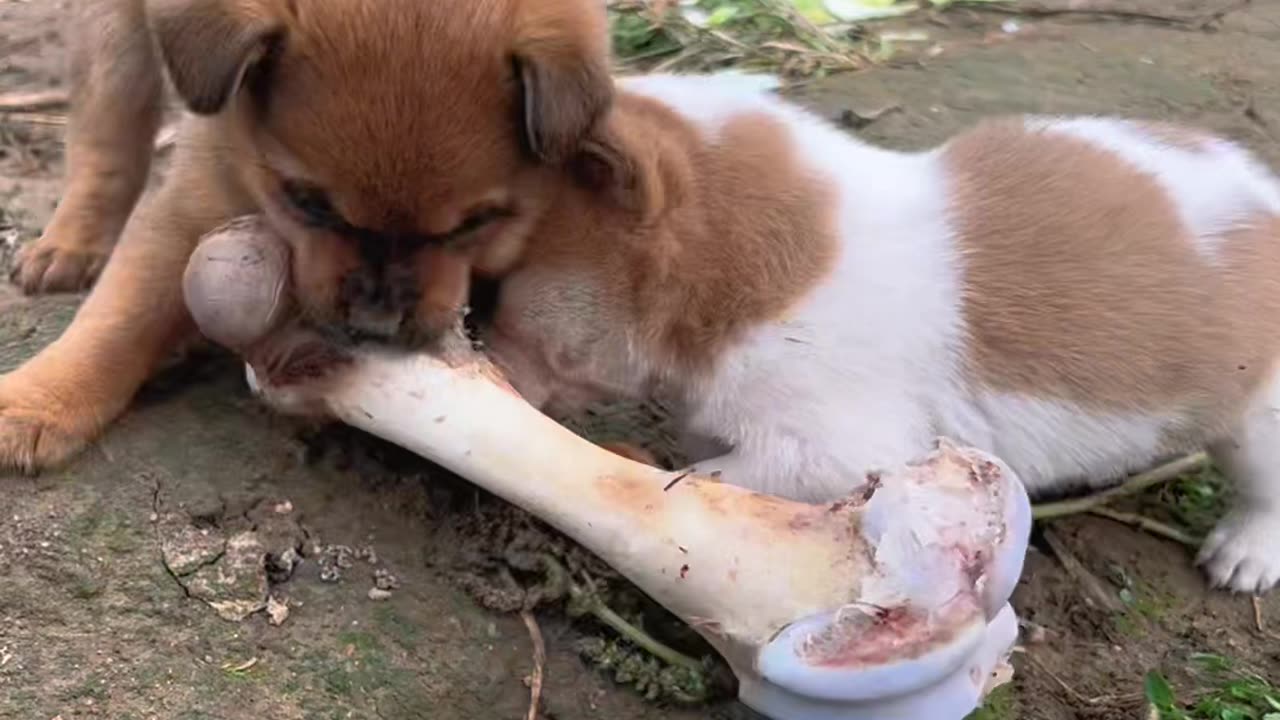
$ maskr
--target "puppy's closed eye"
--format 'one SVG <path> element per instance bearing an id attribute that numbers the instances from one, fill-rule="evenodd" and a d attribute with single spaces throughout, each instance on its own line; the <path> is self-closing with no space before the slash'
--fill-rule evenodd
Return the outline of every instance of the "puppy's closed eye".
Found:
<path id="1" fill-rule="evenodd" d="M 299 180 L 285 180 L 281 186 L 281 191 L 290 206 L 303 222 L 310 226 L 335 229 L 344 224 L 343 220 L 325 191 L 317 186 Z"/>
<path id="2" fill-rule="evenodd" d="M 464 240 L 465 236 L 500 220 L 506 219 L 515 215 L 515 211 L 510 207 L 492 205 L 480 207 L 471 211 L 456 228 L 447 233 L 450 240 L 457 241 Z"/>
<path id="3" fill-rule="evenodd" d="M 501 205 L 487 204 L 475 207 L 451 230 L 441 233 L 388 233 L 384 231 L 352 225 L 339 213 L 326 191 L 311 183 L 300 180 L 284 180 L 281 184 L 281 193 L 292 211 L 299 220 L 310 227 L 339 232 L 356 238 L 381 241 L 393 238 L 406 248 L 412 250 L 426 246 L 452 247 L 457 248 L 465 245 L 474 233 L 498 221 L 512 217 L 516 214 L 513 208 Z"/>

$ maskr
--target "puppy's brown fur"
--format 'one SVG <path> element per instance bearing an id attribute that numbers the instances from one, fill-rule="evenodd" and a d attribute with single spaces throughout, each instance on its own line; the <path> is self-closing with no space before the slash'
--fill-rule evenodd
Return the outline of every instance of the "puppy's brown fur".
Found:
<path id="1" fill-rule="evenodd" d="M 87 287 L 99 274 L 146 182 L 152 157 L 152 142 L 160 124 L 164 81 L 145 21 L 145 12 L 142 0 L 94 1 L 73 2 L 68 30 L 68 76 L 72 105 L 66 142 L 67 176 L 63 197 L 41 238 L 22 249 L 10 277 L 27 293 L 73 291 Z"/>
<path id="2" fill-rule="evenodd" d="M 524 397 L 559 412 L 570 412 L 597 399 L 645 394 L 668 380 L 681 384 L 695 383 L 718 362 L 728 346 L 757 325 L 779 320 L 794 302 L 828 274 L 836 256 L 832 190 L 801 167 L 786 135 L 769 116 L 749 114 L 730 120 L 710 144 L 689 121 L 658 102 L 636 94 L 620 94 L 600 133 L 630 191 L 625 202 L 603 206 L 594 195 L 566 183 L 520 255 L 508 265 L 481 266 L 480 270 L 506 272 L 489 342 Z M 651 358 L 648 365 L 636 364 L 637 357 Z"/>
<path id="3" fill-rule="evenodd" d="M 34 289 L 78 285 L 110 244 L 112 218 L 124 219 L 142 184 L 155 117 L 159 57 L 191 114 L 184 119 L 171 173 L 157 193 L 143 199 L 90 296 L 64 335 L 25 365 L 0 379 L 0 464 L 33 470 L 70 457 L 120 414 L 157 365 L 194 331 L 180 294 L 180 279 L 191 249 L 202 234 L 231 216 L 260 210 L 293 247 L 293 275 L 304 312 L 317 323 L 412 343 L 454 321 L 466 297 L 470 269 L 480 247 L 515 246 L 547 205 L 551 178 L 570 177 L 600 190 L 615 177 L 592 134 L 612 100 L 605 11 L 599 0 L 477 0 L 465 3 L 322 0 L 110 0 L 77 16 L 80 35 L 76 114 L 68 195 L 49 234 L 26 257 L 20 274 Z M 123 100 L 138 77 L 148 81 L 137 109 Z M 144 18 L 154 37 L 156 54 L 142 28 Z M 83 256 L 79 272 L 61 271 Z"/>

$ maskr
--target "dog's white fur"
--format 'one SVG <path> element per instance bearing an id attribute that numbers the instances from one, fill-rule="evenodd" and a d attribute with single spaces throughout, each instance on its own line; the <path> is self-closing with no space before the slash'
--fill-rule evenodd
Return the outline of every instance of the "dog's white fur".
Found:
<path id="1" fill-rule="evenodd" d="M 776 495 L 821 502 L 842 495 L 866 472 L 921 456 L 940 434 L 995 452 L 1016 469 L 1032 492 L 1052 491 L 1083 482 L 1103 483 L 1162 459 L 1169 449 L 1161 438 L 1166 428 L 1196 421 L 1173 410 L 1161 413 L 1096 410 L 1032 393 L 997 392 L 974 385 L 962 370 L 968 356 L 962 300 L 965 263 L 950 222 L 949 178 L 941 156 L 946 146 L 921 153 L 893 152 L 858 142 L 824 121 L 765 92 L 760 79 L 650 76 L 621 80 L 621 89 L 657 100 L 692 122 L 711 141 L 729 118 L 763 113 L 784 127 L 801 163 L 837 192 L 839 257 L 834 271 L 778 321 L 758 327 L 729 349 L 709 375 L 684 389 L 689 433 L 717 438 L 733 450 L 695 463 L 698 472 L 718 470 L 731 482 Z M 1134 123 L 1116 118 L 1025 118 L 1028 130 L 1071 134 L 1119 156 L 1156 179 L 1173 200 L 1210 272 L 1219 252 L 1220 234 L 1262 212 L 1280 216 L 1280 183 L 1238 145 L 1217 138 L 1195 152 L 1178 149 Z M 1205 544 L 1202 557 L 1213 582 L 1243 591 L 1265 590 L 1280 581 L 1280 556 L 1271 545 L 1280 530 L 1280 372 L 1254 399 L 1231 438 L 1201 437 L 1239 483 L 1243 498 Z"/>

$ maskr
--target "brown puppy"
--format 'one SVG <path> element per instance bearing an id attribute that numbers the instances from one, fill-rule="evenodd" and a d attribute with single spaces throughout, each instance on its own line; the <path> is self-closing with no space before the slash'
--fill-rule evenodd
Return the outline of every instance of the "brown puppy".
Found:
<path id="1" fill-rule="evenodd" d="M 548 202 L 549 179 L 565 172 L 587 183 L 600 178 L 598 152 L 588 136 L 612 100 L 605 9 L 598 0 L 477 0 L 461 3 L 384 0 L 370 4 L 343 0 L 113 0 L 114 9 L 79 14 L 80 22 L 110 21 L 79 52 L 87 70 L 76 125 L 101 106 L 111 128 L 131 114 L 99 99 L 121 91 L 128 77 L 95 84 L 119 58 L 146 80 L 141 124 L 110 160 L 83 150 L 106 142 L 108 132 L 78 135 L 71 185 L 62 218 L 82 213 L 87 223 L 63 236 L 51 232 L 27 259 L 22 272 L 42 276 L 36 287 L 60 285 L 68 259 L 107 251 L 111 217 L 123 217 L 141 182 L 137 176 L 110 189 L 94 173 L 117 179 L 119 169 L 146 164 L 141 148 L 154 130 L 154 61 L 148 61 L 139 24 L 145 16 L 174 87 L 192 113 L 183 120 L 173 166 L 162 188 L 139 204 L 93 291 L 62 338 L 0 381 L 0 465 L 31 471 L 61 461 L 83 447 L 123 410 L 157 365 L 195 333 L 179 289 L 189 252 L 202 234 L 232 216 L 261 210 L 292 245 L 294 279 L 305 314 L 318 324 L 401 343 L 414 343 L 453 321 L 465 301 L 471 264 L 482 246 L 499 253 L 528 228 Z M 36 258 L 50 259 L 38 274 Z"/>

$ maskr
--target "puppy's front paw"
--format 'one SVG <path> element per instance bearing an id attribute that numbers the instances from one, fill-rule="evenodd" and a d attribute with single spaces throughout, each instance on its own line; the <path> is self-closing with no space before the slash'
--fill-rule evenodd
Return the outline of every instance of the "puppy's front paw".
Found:
<path id="1" fill-rule="evenodd" d="M 1275 544 L 1280 535 L 1280 510 L 1235 509 L 1218 524 L 1203 544 L 1197 562 L 1203 567 L 1213 586 L 1243 593 L 1260 593 L 1272 589 L 1280 580 L 1280 553 L 1276 552 Z"/>
<path id="2" fill-rule="evenodd" d="M 52 229 L 37 240 L 28 244 L 20 250 L 10 274 L 10 279 L 29 295 L 46 293 L 73 292 L 87 289 L 98 276 L 110 255 L 112 243 L 92 238 L 77 237 L 75 233 L 67 234 Z"/>
<path id="3" fill-rule="evenodd" d="M 0 382 L 0 470 L 32 474 L 44 469 L 60 465 L 88 445 L 95 433 L 92 419 L 63 406 L 47 397 L 39 397 L 40 393 L 14 391 L 7 378 Z"/>

